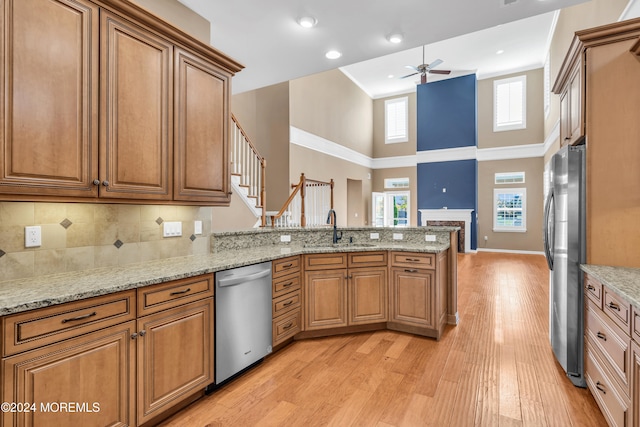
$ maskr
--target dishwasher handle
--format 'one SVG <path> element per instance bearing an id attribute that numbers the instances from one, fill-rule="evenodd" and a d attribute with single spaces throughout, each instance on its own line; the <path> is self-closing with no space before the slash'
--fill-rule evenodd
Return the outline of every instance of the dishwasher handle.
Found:
<path id="1" fill-rule="evenodd" d="M 255 273 L 244 275 L 230 277 L 228 278 L 218 279 L 217 282 L 218 287 L 225 287 L 232 286 L 251 281 L 259 279 L 268 276 L 271 272 L 271 268 L 262 270 Z"/>

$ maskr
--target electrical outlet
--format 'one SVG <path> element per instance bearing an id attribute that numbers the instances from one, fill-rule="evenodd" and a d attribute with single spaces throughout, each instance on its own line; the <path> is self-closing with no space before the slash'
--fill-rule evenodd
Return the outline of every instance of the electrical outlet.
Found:
<path id="1" fill-rule="evenodd" d="M 436 240 L 436 235 L 432 235 L 426 234 L 425 236 L 425 240 L 428 242 L 435 242 Z"/>
<path id="2" fill-rule="evenodd" d="M 194 223 L 194 234 L 197 235 L 202 235 L 203 231 L 203 224 L 201 220 L 196 220 Z"/>
<path id="3" fill-rule="evenodd" d="M 484 236 L 484 241 L 487 241 L 488 240 L 488 236 Z"/>
<path id="4" fill-rule="evenodd" d="M 379 239 L 379 233 L 370 233 L 370 239 Z"/>
<path id="5" fill-rule="evenodd" d="M 37 247 L 41 246 L 41 226 L 26 226 L 25 229 L 25 247 L 29 248 L 30 247 Z"/>
<path id="6" fill-rule="evenodd" d="M 396 240 L 402 240 L 403 238 L 403 234 L 401 233 L 393 233 L 393 239 Z"/>
<path id="7" fill-rule="evenodd" d="M 280 241 L 283 242 L 291 242 L 291 236 L 289 235 L 281 235 L 280 237 Z"/>

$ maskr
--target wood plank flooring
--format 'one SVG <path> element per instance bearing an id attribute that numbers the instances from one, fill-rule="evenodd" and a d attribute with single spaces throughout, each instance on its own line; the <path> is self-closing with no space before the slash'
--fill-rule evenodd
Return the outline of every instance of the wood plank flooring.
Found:
<path id="1" fill-rule="evenodd" d="M 505 426 L 607 426 L 605 421 L 590 393 L 571 384 L 554 358 L 548 340 L 548 270 L 543 256 L 482 253 L 459 255 L 459 326 L 448 328 L 440 341 L 389 331 L 298 341 L 280 351 L 246 374 L 212 394 L 199 400 L 163 423 L 164 426 Z"/>

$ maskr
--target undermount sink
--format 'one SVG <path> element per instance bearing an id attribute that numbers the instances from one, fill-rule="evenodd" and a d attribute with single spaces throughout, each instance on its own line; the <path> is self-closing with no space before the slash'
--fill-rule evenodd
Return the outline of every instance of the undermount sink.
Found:
<path id="1" fill-rule="evenodd" d="M 316 243 L 304 244 L 304 248 L 343 248 L 364 247 L 376 247 L 377 244 L 352 242 L 353 243 L 344 242 L 346 243 Z"/>

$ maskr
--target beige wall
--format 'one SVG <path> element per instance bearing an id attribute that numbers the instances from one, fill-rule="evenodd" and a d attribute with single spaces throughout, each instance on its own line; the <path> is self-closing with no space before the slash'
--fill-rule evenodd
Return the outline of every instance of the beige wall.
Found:
<path id="1" fill-rule="evenodd" d="M 478 163 L 478 249 L 503 249 L 527 251 L 542 251 L 543 186 L 543 158 L 538 158 L 495 161 L 483 161 Z M 526 215 L 527 229 L 526 233 L 493 232 L 493 188 L 526 188 Z M 525 171 L 525 184 L 494 185 L 494 174 L 500 172 L 520 172 Z M 485 243 L 484 236 L 489 237 Z"/>
<path id="2" fill-rule="evenodd" d="M 246 92 L 233 96 L 231 102 L 231 110 L 236 117 L 256 148 L 267 161 L 266 176 L 266 188 L 267 210 L 280 210 L 289 195 L 289 131 L 289 82 L 283 83 L 252 91 Z"/>
<path id="3" fill-rule="evenodd" d="M 372 156 L 373 110 L 373 100 L 339 70 L 336 69 L 290 81 L 290 125 L 298 128 L 336 143 L 368 156 Z"/>
<path id="4" fill-rule="evenodd" d="M 417 110 L 416 101 L 417 97 L 415 92 L 412 93 L 376 99 L 373 102 L 373 157 L 376 158 L 411 155 L 415 155 L 417 148 Z M 408 96 L 408 114 L 409 140 L 404 143 L 385 144 L 385 111 L 384 106 L 386 100 L 398 98 Z"/>
<path id="5" fill-rule="evenodd" d="M 410 226 L 417 226 L 418 215 L 417 200 L 417 167 L 407 167 L 405 168 L 395 168 L 377 169 L 373 171 L 373 176 L 372 191 L 376 192 L 393 191 L 401 191 L 396 189 L 384 188 L 384 179 L 393 178 L 403 178 L 408 177 L 410 186 L 409 189 L 410 195 L 409 206 L 410 214 Z M 369 207 L 369 215 L 371 215 L 371 207 Z M 369 218 L 369 223 L 371 222 L 371 218 Z"/>
<path id="6" fill-rule="evenodd" d="M 544 143 L 544 112 L 543 102 L 544 84 L 543 80 L 544 74 L 542 68 L 530 71 L 506 75 L 495 78 L 478 80 L 478 148 L 489 148 Z M 493 81 L 522 75 L 526 75 L 526 97 L 527 113 L 526 122 L 526 129 L 496 132 L 493 131 Z"/>
<path id="7" fill-rule="evenodd" d="M 369 176 L 373 170 L 338 158 L 321 153 L 317 151 L 291 144 L 290 149 L 291 179 L 293 183 L 298 181 L 301 169 L 310 178 L 327 182 L 334 179 L 334 209 L 336 210 L 338 226 L 343 226 L 347 224 L 348 200 L 347 179 L 362 180 L 362 191 L 363 197 L 362 201 L 356 201 L 356 204 L 361 203 L 364 208 L 363 216 L 366 220 L 365 225 L 370 225 L 371 185 L 371 180 Z"/>
<path id="8" fill-rule="evenodd" d="M 210 22 L 176 0 L 130 0 L 137 4 L 178 28 L 205 43 L 210 45 Z"/>
<path id="9" fill-rule="evenodd" d="M 211 208 L 186 206 L 124 205 L 64 203 L 0 202 L 0 250 L 5 253 L 0 259 L 1 280 L 8 280 L 121 265 L 145 261 L 197 254 L 207 254 L 210 249 L 209 235 L 211 230 Z M 24 248 L 24 226 L 41 225 L 42 246 L 34 248 Z M 181 221 L 183 232 L 181 237 L 162 238 L 162 221 Z M 203 234 L 191 240 L 195 220 L 203 221 Z M 66 219 L 72 223 L 65 228 L 62 224 Z M 113 244 L 118 240 L 124 244 L 118 248 Z"/>

